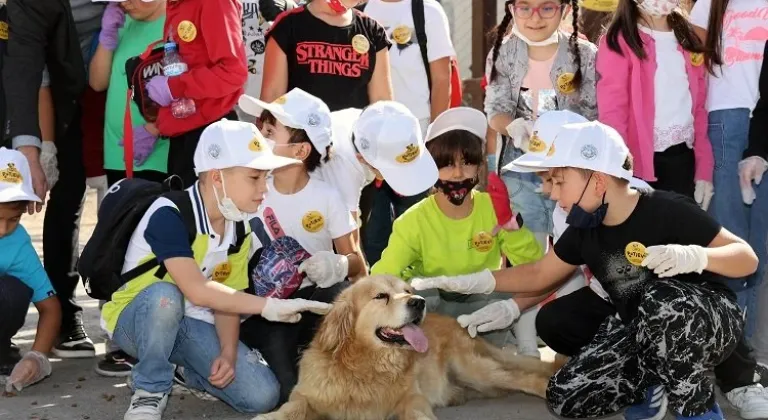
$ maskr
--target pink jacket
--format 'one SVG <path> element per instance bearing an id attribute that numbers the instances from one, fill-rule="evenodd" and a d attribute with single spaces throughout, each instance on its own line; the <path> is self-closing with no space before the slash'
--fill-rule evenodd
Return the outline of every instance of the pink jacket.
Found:
<path id="1" fill-rule="evenodd" d="M 621 35 L 618 38 L 622 54 L 609 50 L 605 36 L 600 40 L 596 60 L 598 117 L 599 121 L 611 126 L 621 134 L 634 158 L 634 170 L 635 176 L 650 182 L 657 181 L 654 172 L 654 121 L 655 113 L 654 80 L 656 66 L 655 41 L 651 36 L 641 31 L 640 35 L 645 49 L 646 59 L 640 60 L 629 47 Z M 693 106 L 694 130 L 695 179 L 712 182 L 714 166 L 713 152 L 708 136 L 708 114 L 705 107 L 707 92 L 706 66 L 702 64 L 694 65 L 689 53 L 678 46 L 679 51 L 687 56 L 686 67 Z"/>

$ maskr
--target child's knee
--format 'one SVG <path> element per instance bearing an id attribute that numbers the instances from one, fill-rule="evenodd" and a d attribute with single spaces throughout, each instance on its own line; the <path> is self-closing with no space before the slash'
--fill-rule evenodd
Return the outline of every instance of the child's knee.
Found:
<path id="1" fill-rule="evenodd" d="M 166 322 L 180 322 L 184 314 L 184 299 L 183 295 L 177 286 L 171 283 L 163 282 L 159 282 L 151 285 L 147 289 L 147 295 L 145 299 L 148 309 L 149 315 L 155 324 Z"/>
<path id="2" fill-rule="evenodd" d="M 33 290 L 30 288 L 19 279 L 11 276 L 0 276 L 0 303 L 1 301 L 0 307 L 7 308 L 23 307 L 24 308 L 28 307 L 33 295 Z"/>
<path id="3" fill-rule="evenodd" d="M 250 351 L 242 362 L 238 361 L 238 370 L 236 374 L 236 382 L 229 386 L 233 389 L 227 389 L 233 408 L 244 413 L 265 413 L 275 409 L 280 399 L 280 385 L 277 379 L 258 351 Z"/>

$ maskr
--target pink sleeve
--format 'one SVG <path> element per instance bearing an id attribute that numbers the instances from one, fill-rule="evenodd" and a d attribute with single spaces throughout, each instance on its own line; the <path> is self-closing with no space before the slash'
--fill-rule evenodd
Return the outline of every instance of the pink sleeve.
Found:
<path id="1" fill-rule="evenodd" d="M 596 91 L 598 110 L 598 120 L 616 129 L 625 141 L 627 141 L 630 108 L 629 97 L 630 84 L 629 75 L 629 52 L 625 52 L 624 56 L 608 48 L 605 35 L 600 39 L 596 59 L 596 66 L 597 76 Z"/>
<path id="2" fill-rule="evenodd" d="M 700 66 L 701 68 L 697 77 L 698 89 L 698 93 L 694 110 L 694 144 L 693 146 L 695 158 L 695 179 L 712 182 L 713 178 L 714 164 L 714 160 L 711 142 L 708 136 L 708 113 L 706 109 L 707 87 L 707 73 L 704 67 Z"/>

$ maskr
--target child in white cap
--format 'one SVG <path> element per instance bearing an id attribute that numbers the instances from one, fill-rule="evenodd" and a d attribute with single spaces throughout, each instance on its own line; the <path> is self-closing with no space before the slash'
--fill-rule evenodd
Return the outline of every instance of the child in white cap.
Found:
<path id="1" fill-rule="evenodd" d="M 186 190 L 195 216 L 196 234 L 191 244 L 185 223 L 177 207 L 167 197 L 158 198 L 146 212 L 131 237 L 126 253 L 123 274 L 155 257 L 162 267 L 133 278 L 115 292 L 102 310 L 102 323 L 119 347 L 139 362 L 132 369 L 133 396 L 124 420 L 160 420 L 174 379 L 174 364 L 183 367 L 182 377 L 186 387 L 204 391 L 223 401 L 239 412 L 258 413 L 270 411 L 278 403 L 279 385 L 269 367 L 239 340 L 240 315 L 257 315 L 276 322 L 298 322 L 303 311 L 325 313 L 331 305 L 299 299 L 285 300 L 255 296 L 241 292 L 248 287 L 247 263 L 255 250 L 251 235 L 238 245 L 236 231 L 250 213 L 257 212 L 267 192 L 267 177 L 270 171 L 300 162 L 275 155 L 255 126 L 245 122 L 222 120 L 210 125 L 202 133 L 194 155 L 194 166 L 200 180 Z"/>
<path id="2" fill-rule="evenodd" d="M 371 274 L 389 274 L 408 280 L 414 277 L 428 277 L 476 272 L 483 269 L 494 270 L 502 268 L 504 255 L 514 266 L 535 261 L 542 257 L 542 250 L 533 234 L 525 226 L 518 230 L 499 230 L 497 234 L 494 229 L 500 224 L 489 194 L 473 190 L 479 181 L 479 168 L 483 162 L 483 139 L 487 126 L 484 115 L 479 111 L 469 108 L 455 108 L 442 113 L 427 129 L 426 146 L 438 168 L 438 179 L 434 184 L 435 192 L 414 206 L 394 222 L 392 234 L 380 260 L 372 267 Z M 425 292 L 428 309 L 455 317 L 470 313 L 492 302 L 508 300 L 512 297 L 505 292 L 488 296 L 481 294 L 467 296 L 439 291 Z M 502 330 L 484 336 L 500 347 L 508 344 L 508 331 Z M 518 341 L 532 342 L 532 352 L 537 351 L 535 331 L 531 328 L 528 337 L 517 337 Z"/>
<path id="3" fill-rule="evenodd" d="M 40 203 L 41 199 L 34 194 L 27 158 L 19 152 L 5 148 L 0 148 L 0 250 L 0 320 L 0 376 L 10 375 L 6 382 L 5 392 L 18 392 L 50 375 L 52 370 L 47 355 L 56 341 L 61 321 L 61 310 L 56 294 L 25 229 L 20 224 L 20 220 L 29 203 Z M 11 338 L 23 327 L 30 303 L 34 304 L 39 314 L 38 326 L 31 351 L 27 352 L 21 358 L 18 347 L 12 346 Z"/>
<path id="4" fill-rule="evenodd" d="M 729 355 L 740 339 L 743 329 L 743 316 L 730 289 L 716 281 L 717 276 L 736 278 L 755 272 L 758 257 L 745 242 L 724 229 L 688 198 L 664 191 L 641 192 L 631 188 L 632 158 L 620 135 L 613 129 L 599 122 L 566 125 L 555 139 L 551 156 L 527 166 L 552 169 L 554 184 L 552 197 L 567 214 L 568 227 L 552 251 L 537 263 L 521 265 L 493 273 L 486 271 L 462 276 L 416 279 L 411 282 L 415 289 L 439 288 L 454 292 L 476 294 L 497 291 L 520 293 L 540 293 L 561 285 L 579 265 L 585 264 L 601 282 L 619 314 L 607 317 L 592 341 L 570 360 L 550 381 L 547 396 L 548 405 L 558 415 L 570 418 L 601 417 L 626 408 L 625 417 L 634 419 L 658 405 L 668 402 L 678 419 L 723 419 L 722 412 L 715 401 L 714 386 L 707 373 Z"/>

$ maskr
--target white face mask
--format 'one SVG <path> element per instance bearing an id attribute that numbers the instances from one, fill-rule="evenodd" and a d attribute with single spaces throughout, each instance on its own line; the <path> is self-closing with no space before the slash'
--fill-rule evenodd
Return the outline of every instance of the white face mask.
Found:
<path id="1" fill-rule="evenodd" d="M 247 213 L 241 211 L 231 199 L 227 196 L 223 173 L 220 173 L 222 180 L 222 185 L 224 197 L 221 201 L 215 187 L 212 188 L 217 202 L 217 206 L 223 217 L 227 220 L 235 222 L 240 222 L 246 220 L 247 216 Z"/>
<path id="2" fill-rule="evenodd" d="M 558 43 L 559 39 L 558 30 L 555 30 L 550 37 L 544 40 L 540 41 L 532 41 L 522 34 L 519 30 L 516 24 L 513 24 L 511 32 L 514 35 L 530 46 L 536 47 L 540 47 Z"/>
<path id="3" fill-rule="evenodd" d="M 646 14 L 653 17 L 661 17 L 670 15 L 675 8 L 679 6 L 679 0 L 641 0 L 640 2 L 636 1 L 639 9 Z"/>

